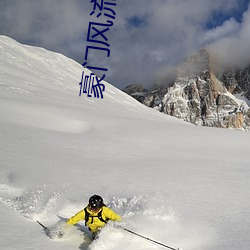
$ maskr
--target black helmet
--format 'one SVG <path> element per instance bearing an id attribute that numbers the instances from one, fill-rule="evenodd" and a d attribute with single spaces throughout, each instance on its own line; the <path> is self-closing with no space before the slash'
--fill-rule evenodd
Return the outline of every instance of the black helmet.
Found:
<path id="1" fill-rule="evenodd" d="M 91 196 L 89 200 L 89 204 L 90 208 L 94 210 L 98 210 L 104 206 L 103 200 L 101 196 L 97 195 L 92 195 L 94 196 Z"/>

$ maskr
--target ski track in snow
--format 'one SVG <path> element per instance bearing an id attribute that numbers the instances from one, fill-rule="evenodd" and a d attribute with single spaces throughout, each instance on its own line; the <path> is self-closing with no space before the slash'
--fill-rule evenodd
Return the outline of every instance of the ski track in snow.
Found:
<path id="1" fill-rule="evenodd" d="M 8 108 L 8 114 L 1 120 L 5 121 L 12 122 L 30 127 L 50 130 L 54 131 L 70 133 L 79 134 L 86 132 L 92 128 L 87 122 L 73 119 L 68 116 L 68 118 L 65 114 L 61 114 L 60 110 L 56 108 L 52 108 L 47 105 L 39 105 L 33 104 L 32 107 L 29 103 L 21 102 L 13 102 L 6 101 L 1 103 L 0 111 Z"/>

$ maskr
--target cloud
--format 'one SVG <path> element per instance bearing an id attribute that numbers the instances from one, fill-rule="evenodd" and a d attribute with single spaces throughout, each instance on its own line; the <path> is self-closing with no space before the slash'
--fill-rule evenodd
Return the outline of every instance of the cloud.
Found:
<path id="1" fill-rule="evenodd" d="M 216 61 L 220 64 L 224 65 L 225 67 L 246 66 L 250 64 L 250 55 L 249 57 L 250 45 L 249 41 L 250 39 L 250 9 L 244 13 L 241 23 L 238 23 L 238 28 L 221 39 L 216 40 L 210 44 L 210 50 L 214 56 Z"/>
<path id="2" fill-rule="evenodd" d="M 75 53 L 81 49 L 84 49 L 83 38 L 87 30 L 88 16 L 89 14 L 85 4 L 81 4 L 80 1 L 54 0 L 35 1 L 29 0 L 15 1 L 2 0 L 0 3 L 0 33 L 11 36 L 21 42 L 32 44 L 40 46 L 70 55 Z M 74 48 L 71 47 L 73 43 Z"/>
<path id="3" fill-rule="evenodd" d="M 224 23 L 220 26 L 216 26 L 218 27 L 208 30 L 204 31 L 204 33 L 201 37 L 200 42 L 202 44 L 210 44 L 216 41 L 220 40 L 233 34 L 237 33 L 240 27 L 240 25 L 233 17 L 228 20 L 224 21 Z"/>
<path id="4" fill-rule="evenodd" d="M 242 8 L 238 0 L 199 0 L 153 0 L 126 0 L 122 1 L 116 1 L 117 5 L 114 9 L 116 13 L 114 24 L 106 34 L 111 54 L 108 59 L 104 53 L 95 54 L 91 53 L 88 59 L 88 63 L 99 65 L 105 65 L 108 69 L 106 79 L 116 86 L 122 88 L 131 83 L 141 83 L 148 87 L 157 81 L 167 79 L 170 71 L 182 60 L 204 46 L 210 46 L 217 55 L 227 61 L 231 59 L 227 57 L 228 52 L 226 48 L 231 49 L 241 44 L 241 54 L 247 54 L 245 49 L 249 49 L 247 41 L 250 35 L 249 28 L 249 14 L 247 11 L 241 21 L 233 15 Z M 21 42 L 41 46 L 64 54 L 82 63 L 84 62 L 85 50 L 87 45 L 91 45 L 86 42 L 87 31 L 90 20 L 90 13 L 93 7 L 90 0 L 46 0 L 42 1 L 24 0 L 0 0 L 0 33 L 11 36 Z M 226 19 L 220 23 L 214 18 L 219 16 Z M 213 29 L 208 29 L 208 24 L 213 23 Z M 100 17 L 97 21 L 105 20 Z"/>
<path id="5" fill-rule="evenodd" d="M 115 56 L 119 56 L 116 62 L 118 71 L 117 78 L 120 82 L 124 81 L 128 83 L 131 82 L 142 83 L 149 86 L 158 81 L 168 77 L 168 72 L 182 60 L 199 49 L 207 46 L 214 42 L 222 39 L 232 33 L 236 32 L 241 28 L 241 24 L 237 22 L 234 18 L 230 18 L 221 25 L 211 30 L 206 29 L 207 23 L 211 21 L 214 12 L 221 13 L 226 16 L 230 16 L 237 7 L 237 1 L 213 1 L 198 1 L 194 0 L 180 1 L 134 1 L 141 6 L 128 5 L 119 13 L 120 17 L 123 22 L 120 22 L 116 32 L 113 36 L 117 38 L 112 45 L 112 50 L 115 50 Z M 129 17 L 134 18 L 135 16 L 140 20 L 143 25 L 136 26 L 128 23 Z"/>

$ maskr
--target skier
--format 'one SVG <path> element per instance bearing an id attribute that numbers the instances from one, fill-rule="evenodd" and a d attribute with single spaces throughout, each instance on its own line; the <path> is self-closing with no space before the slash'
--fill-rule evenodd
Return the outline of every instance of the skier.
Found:
<path id="1" fill-rule="evenodd" d="M 110 220 L 119 222 L 121 221 L 121 217 L 112 210 L 110 208 L 106 207 L 101 196 L 97 195 L 94 195 L 89 198 L 89 203 L 86 207 L 70 218 L 67 222 L 67 224 L 71 225 L 75 224 L 81 220 L 85 220 L 85 224 L 89 229 L 92 233 L 92 238 L 94 239 L 97 235 L 102 227 L 104 227 L 106 223 Z"/>

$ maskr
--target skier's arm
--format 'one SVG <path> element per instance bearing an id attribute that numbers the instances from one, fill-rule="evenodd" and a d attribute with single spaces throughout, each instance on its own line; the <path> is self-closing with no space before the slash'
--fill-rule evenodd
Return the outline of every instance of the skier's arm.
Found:
<path id="1" fill-rule="evenodd" d="M 69 219 L 67 222 L 67 224 L 73 225 L 80 221 L 80 220 L 84 220 L 85 216 L 85 212 L 86 211 L 82 210 L 80 211 Z"/>
<path id="2" fill-rule="evenodd" d="M 120 215 L 117 214 L 112 210 L 106 207 L 105 208 L 105 216 L 106 218 L 111 220 L 114 221 L 121 222 L 122 219 Z"/>

